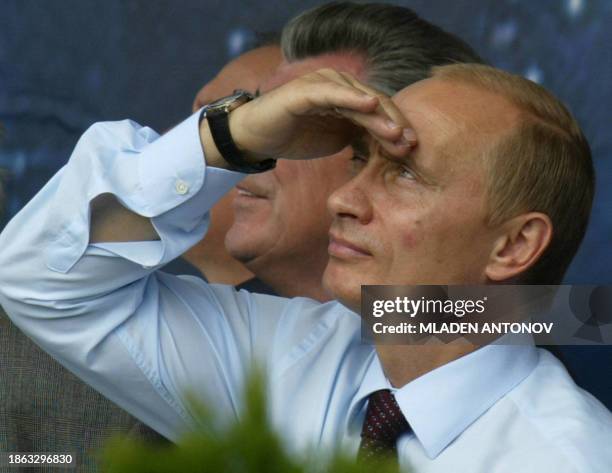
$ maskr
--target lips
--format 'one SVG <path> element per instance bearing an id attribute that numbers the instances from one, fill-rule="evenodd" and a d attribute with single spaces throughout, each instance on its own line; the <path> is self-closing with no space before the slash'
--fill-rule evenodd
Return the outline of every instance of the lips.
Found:
<path id="1" fill-rule="evenodd" d="M 332 256 L 340 258 L 360 258 L 372 256 L 372 254 L 366 249 L 346 239 L 334 234 L 330 233 L 330 240 L 328 248 L 328 253 Z"/>
<path id="2" fill-rule="evenodd" d="M 250 186 L 238 185 L 236 188 L 238 197 L 239 196 L 250 198 L 256 198 L 263 199 L 267 198 L 265 192 L 261 191 L 262 190 L 255 189 Z"/>

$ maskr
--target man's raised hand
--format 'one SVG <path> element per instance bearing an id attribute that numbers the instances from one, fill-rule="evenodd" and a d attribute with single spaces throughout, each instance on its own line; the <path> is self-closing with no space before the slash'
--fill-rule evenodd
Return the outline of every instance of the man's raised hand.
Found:
<path id="1" fill-rule="evenodd" d="M 295 79 L 230 112 L 230 130 L 235 143 L 248 160 L 257 161 L 270 158 L 281 159 L 310 159 L 334 154 L 348 145 L 356 134 L 366 131 L 378 141 L 388 154 L 398 157 L 405 156 L 416 143 L 410 130 L 406 131 L 406 119 L 387 96 L 361 83 L 347 73 L 340 73 L 330 69 L 323 69 Z M 209 165 L 225 167 L 213 143 L 204 121 L 201 134 Z"/>

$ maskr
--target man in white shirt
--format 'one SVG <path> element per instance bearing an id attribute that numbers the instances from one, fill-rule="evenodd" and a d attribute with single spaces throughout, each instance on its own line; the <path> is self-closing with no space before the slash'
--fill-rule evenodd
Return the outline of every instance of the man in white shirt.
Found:
<path id="1" fill-rule="evenodd" d="M 240 96 L 226 104 L 234 111 L 216 116 L 211 108 L 202 122 L 196 114 L 162 137 L 131 122 L 97 124 L 82 137 L 67 164 L 0 234 L 0 301 L 17 324 L 65 365 L 110 398 L 172 440 L 190 426 L 192 416 L 182 397 L 186 388 L 201 394 L 220 411 L 239 418 L 241 386 L 253 361 L 261 362 L 267 375 L 272 421 L 292 448 L 342 446 L 354 454 L 387 448 L 394 451 L 401 465 L 418 472 L 608 472 L 611 465 L 612 416 L 599 402 L 576 386 L 555 357 L 530 345 L 445 346 L 370 346 L 360 343 L 360 284 L 482 284 L 503 282 L 558 283 L 585 231 L 593 192 L 593 171 L 588 145 L 574 119 L 554 97 L 530 81 L 483 66 L 457 65 L 435 69 L 433 77 L 402 90 L 392 100 L 357 81 L 352 75 L 326 69 L 302 76 L 248 103 Z M 328 199 L 333 219 L 324 283 L 338 301 L 322 304 L 305 298 L 286 299 L 234 291 L 232 287 L 208 285 L 196 278 L 171 276 L 154 270 L 199 240 L 207 227 L 206 210 L 244 176 L 230 169 L 256 171 L 274 163 L 269 159 L 307 159 L 336 152 L 351 142 L 355 143 L 354 177 Z M 390 442 L 371 437 L 373 410 L 401 418 Z M 219 132 L 219 119 L 227 120 L 225 134 Z M 355 128 L 367 131 L 362 141 Z"/>

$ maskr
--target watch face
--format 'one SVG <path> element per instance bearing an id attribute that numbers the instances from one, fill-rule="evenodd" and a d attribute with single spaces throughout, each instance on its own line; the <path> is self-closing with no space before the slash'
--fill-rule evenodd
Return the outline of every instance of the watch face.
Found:
<path id="1" fill-rule="evenodd" d="M 254 97 L 250 92 L 243 90 L 238 89 L 234 91 L 234 94 L 219 99 L 211 103 L 207 107 L 209 111 L 223 111 L 227 113 L 232 110 L 238 106 L 243 104 L 253 99 Z"/>

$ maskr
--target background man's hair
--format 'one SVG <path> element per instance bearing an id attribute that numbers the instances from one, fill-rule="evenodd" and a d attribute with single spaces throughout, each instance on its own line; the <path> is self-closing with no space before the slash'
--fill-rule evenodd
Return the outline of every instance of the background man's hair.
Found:
<path id="1" fill-rule="evenodd" d="M 564 105 L 544 88 L 522 77 L 482 65 L 452 65 L 432 69 L 432 74 L 435 78 L 463 83 L 501 95 L 520 111 L 519 124 L 511 130 L 488 149 L 485 156 L 489 174 L 487 198 L 490 224 L 495 225 L 526 212 L 537 211 L 548 215 L 553 225 L 553 240 L 535 265 L 519 278 L 522 284 L 559 284 L 582 240 L 588 224 L 595 188 L 595 174 L 589 145 L 579 125 Z"/>
<path id="2" fill-rule="evenodd" d="M 307 11 L 292 19 L 282 31 L 281 45 L 284 56 L 289 62 L 328 53 L 346 52 L 363 55 L 366 66 L 366 80 L 368 84 L 390 95 L 417 81 L 428 77 L 432 66 L 460 62 L 484 62 L 469 45 L 459 38 L 420 18 L 410 9 L 394 5 L 373 3 L 359 4 L 348 2 L 333 2 Z"/>

